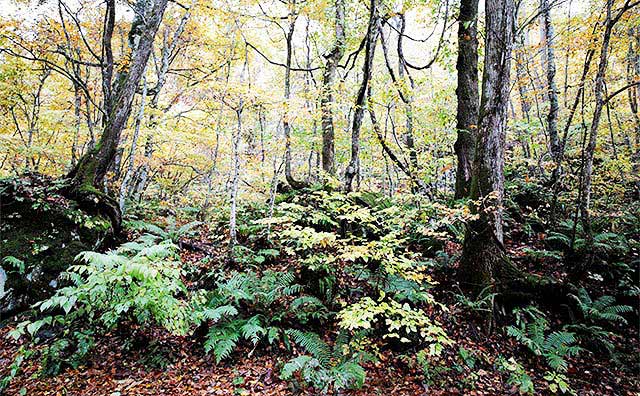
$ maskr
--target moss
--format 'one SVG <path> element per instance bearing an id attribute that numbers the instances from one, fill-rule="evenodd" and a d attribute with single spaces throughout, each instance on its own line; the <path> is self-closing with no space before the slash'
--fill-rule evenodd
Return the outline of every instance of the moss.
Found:
<path id="1" fill-rule="evenodd" d="M 30 304 L 48 296 L 54 290 L 50 284 L 58 275 L 72 264 L 76 255 L 84 250 L 94 250 L 96 246 L 110 231 L 109 221 L 102 216 L 90 215 L 76 208 L 77 204 L 41 186 L 47 185 L 49 181 L 38 183 L 18 181 L 0 180 L 1 205 L 0 210 L 2 216 L 0 228 L 0 257 L 13 256 L 25 262 L 25 271 L 23 275 L 14 271 L 8 273 L 7 288 L 11 288 L 19 295 L 20 305 Z"/>

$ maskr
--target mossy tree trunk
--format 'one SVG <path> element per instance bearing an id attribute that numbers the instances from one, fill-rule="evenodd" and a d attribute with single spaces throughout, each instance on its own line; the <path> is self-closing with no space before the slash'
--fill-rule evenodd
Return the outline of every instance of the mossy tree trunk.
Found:
<path id="1" fill-rule="evenodd" d="M 82 157 L 68 175 L 70 180 L 66 193 L 88 209 L 100 211 L 109 216 L 115 229 L 119 228 L 121 220 L 120 210 L 116 201 L 100 191 L 100 187 L 103 183 L 116 154 L 122 132 L 125 127 L 131 111 L 133 99 L 144 72 L 146 64 L 153 48 L 153 43 L 167 5 L 168 0 L 139 0 L 136 6 L 138 10 L 134 19 L 129 33 L 130 55 L 122 62 L 109 91 L 105 123 L 102 135 L 98 143 Z"/>

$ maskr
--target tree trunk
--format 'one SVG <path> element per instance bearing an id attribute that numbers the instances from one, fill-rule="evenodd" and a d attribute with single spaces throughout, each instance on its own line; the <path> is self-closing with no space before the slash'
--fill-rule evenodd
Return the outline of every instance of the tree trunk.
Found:
<path id="1" fill-rule="evenodd" d="M 77 163 L 78 155 L 78 151 L 79 139 L 81 127 L 81 101 L 80 90 L 77 84 L 74 83 L 74 99 L 75 97 L 74 106 L 74 114 L 75 126 L 74 124 L 75 133 L 72 145 L 71 154 L 71 166 L 73 167 Z"/>
<path id="2" fill-rule="evenodd" d="M 599 63 L 595 81 L 594 95 L 595 97 L 595 105 L 589 133 L 588 143 L 585 151 L 585 155 L 581 178 L 581 193 L 579 203 L 579 208 L 581 215 L 581 219 L 588 247 L 593 244 L 591 229 L 591 222 L 589 209 L 591 196 L 591 185 L 593 170 L 593 165 L 599 124 L 605 102 L 604 95 L 606 68 L 607 70 L 609 47 L 612 31 L 615 23 L 612 18 L 611 11 L 614 0 L 607 0 L 607 14 L 605 24 L 605 30 L 601 46 Z M 587 247 L 587 251 L 591 250 Z"/>
<path id="3" fill-rule="evenodd" d="M 165 84 L 170 65 L 175 58 L 176 50 L 178 42 L 191 15 L 191 10 L 196 0 L 193 0 L 190 6 L 183 15 L 173 35 L 171 42 L 168 41 L 168 34 L 165 30 L 161 55 L 161 61 L 160 66 L 157 70 L 157 81 L 156 85 L 153 89 L 153 94 L 150 102 L 151 114 L 148 120 L 147 127 L 149 131 L 145 144 L 144 151 L 144 160 L 142 165 L 136 175 L 135 179 L 136 181 L 133 189 L 136 195 L 140 196 L 146 188 L 149 175 L 149 164 L 155 148 L 154 130 L 156 129 L 157 121 L 156 110 L 158 110 L 160 94 Z"/>
<path id="4" fill-rule="evenodd" d="M 237 227 L 236 223 L 237 213 L 237 197 L 238 193 L 240 164 L 239 157 L 239 146 L 242 133 L 242 101 L 236 113 L 237 121 L 237 127 L 234 135 L 233 136 L 233 154 L 232 177 L 232 181 L 230 195 L 230 218 L 229 222 L 230 238 L 229 254 L 232 259 L 233 257 L 233 251 L 238 242 L 237 237 Z"/>
<path id="5" fill-rule="evenodd" d="M 558 102 L 558 92 L 555 80 L 556 68 L 553 43 L 554 33 L 553 26 L 551 22 L 550 9 L 549 0 L 541 0 L 540 7 L 542 22 L 543 44 L 545 52 L 547 85 L 547 96 L 549 103 L 549 111 L 547 115 L 547 133 L 549 138 L 551 158 L 557 163 L 560 154 L 560 145 L 558 136 L 557 123 L 559 107 Z"/>
<path id="6" fill-rule="evenodd" d="M 525 46 L 524 33 L 518 43 L 518 48 L 515 49 L 515 61 L 516 81 L 522 115 L 528 124 L 531 122 L 530 115 L 531 104 L 528 97 L 528 91 L 525 73 L 525 61 L 524 56 Z M 524 158 L 531 159 L 531 149 L 530 145 L 531 137 L 530 131 L 526 128 L 516 128 L 517 135 L 523 149 Z M 531 171 L 535 169 L 534 167 L 530 167 Z"/>
<path id="7" fill-rule="evenodd" d="M 167 5 L 167 0 L 154 0 L 151 4 L 147 1 L 141 1 L 143 13 L 141 17 L 134 18 L 129 35 L 132 52 L 128 67 L 118 72 L 115 78 L 111 91 L 106 122 L 100 140 L 96 146 L 81 157 L 68 176 L 70 180 L 68 193 L 82 203 L 88 204 L 95 209 L 101 209 L 106 211 L 116 229 L 120 226 L 121 216 L 117 203 L 111 198 L 99 191 L 108 170 L 111 165 L 117 150 L 121 133 L 125 127 L 131 110 L 133 98 L 144 71 L 148 59 L 153 48 L 153 42 Z"/>
<path id="8" fill-rule="evenodd" d="M 478 0 L 461 0 L 458 33 L 458 54 L 456 67 L 458 76 L 458 83 L 456 91 L 457 101 L 457 139 L 454 145 L 454 149 L 457 157 L 457 166 L 455 190 L 455 198 L 460 199 L 469 195 L 475 151 L 478 116 L 479 95 L 478 90 L 478 50 L 477 27 Z"/>
<path id="9" fill-rule="evenodd" d="M 379 22 L 377 12 L 377 0 L 371 0 L 370 5 L 370 16 L 366 39 L 365 54 L 365 58 L 363 64 L 363 77 L 356 100 L 352 126 L 351 147 L 351 159 L 345 171 L 344 182 L 344 190 L 348 192 L 352 191 L 353 180 L 360 171 L 360 161 L 359 157 L 360 147 L 360 131 L 364 114 L 366 107 L 366 99 L 369 83 L 371 78 L 373 62 L 379 29 Z"/>
<path id="10" fill-rule="evenodd" d="M 322 167 L 323 171 L 331 175 L 335 175 L 336 170 L 335 161 L 335 135 L 333 121 L 333 84 L 336 74 L 338 65 L 345 52 L 345 11 L 344 0 L 336 0 L 335 5 L 335 43 L 330 53 L 326 57 L 325 69 L 323 75 L 323 84 L 320 101 L 321 105 L 322 143 Z"/>
<path id="11" fill-rule="evenodd" d="M 291 130 L 290 116 L 289 105 L 290 107 L 291 71 L 291 66 L 293 54 L 293 38 L 297 16 L 292 10 L 289 16 L 289 28 L 286 35 L 286 44 L 287 48 L 284 87 L 284 105 L 283 128 L 285 143 L 285 178 L 290 186 L 294 189 L 300 189 L 306 185 L 293 177 L 292 167 Z"/>
<path id="12" fill-rule="evenodd" d="M 525 44 L 523 38 L 519 45 L 520 48 L 515 49 L 515 61 L 516 79 L 522 114 L 529 124 L 531 121 L 530 116 L 531 104 L 528 97 L 528 90 L 526 82 L 525 69 L 524 48 Z"/>
<path id="13" fill-rule="evenodd" d="M 640 200 L 640 117 L 639 113 L 640 89 L 637 85 L 628 90 L 628 98 L 629 104 L 635 123 L 635 149 L 632 153 L 633 163 L 633 173 L 636 177 L 635 188 L 635 193 L 636 199 Z M 627 65 L 627 78 L 629 85 L 640 78 L 640 28 L 631 28 L 629 33 L 631 37 L 628 54 Z"/>
<path id="14" fill-rule="evenodd" d="M 403 13 L 397 16 L 398 30 L 399 31 L 397 44 L 398 60 L 398 75 L 400 82 L 399 90 L 405 90 L 404 95 L 399 95 L 404 104 L 405 116 L 405 143 L 409 152 L 410 173 L 414 176 L 415 186 L 424 193 L 426 193 L 425 186 L 418 178 L 417 173 L 419 168 L 417 151 L 415 147 L 413 113 L 413 98 L 414 82 L 409 73 L 402 51 L 402 40 L 405 35 L 406 24 Z M 405 71 L 408 78 L 408 84 L 405 80 Z"/>
<path id="15" fill-rule="evenodd" d="M 485 56 L 480 111 L 478 124 L 477 147 L 474 160 L 470 197 L 475 203 L 472 207 L 473 213 L 477 214 L 479 218 L 470 222 L 467 227 L 459 271 L 461 283 L 477 291 L 494 283 L 494 279 L 503 269 L 504 261 L 502 219 L 502 211 L 504 188 L 504 157 L 507 115 L 509 99 L 510 63 L 514 24 L 514 5 L 513 0 L 486 1 L 486 25 Z"/>
<path id="16" fill-rule="evenodd" d="M 412 191 L 426 193 L 428 188 L 423 181 L 418 178 L 417 171 L 419 170 L 417 152 L 415 146 L 413 131 L 413 95 L 414 83 L 408 71 L 407 65 L 402 52 L 402 39 L 405 35 L 405 23 L 403 14 L 397 14 L 397 23 L 398 39 L 397 43 L 398 61 L 398 79 L 393 70 L 389 57 L 387 43 L 382 29 L 379 30 L 381 44 L 387 68 L 401 100 L 404 104 L 405 122 L 404 144 L 409 152 L 409 162 L 400 168 L 410 179 L 412 183 Z M 397 157 L 391 154 L 380 134 L 377 134 L 379 142 L 383 145 L 384 151 L 388 153 L 393 161 L 397 163 Z M 371 119 L 373 124 L 375 115 L 370 111 Z M 408 76 L 408 82 L 404 80 Z"/>
<path id="17" fill-rule="evenodd" d="M 140 100 L 140 105 L 138 113 L 135 120 L 134 133 L 132 138 L 132 142 L 130 150 L 128 166 L 120 187 L 118 200 L 120 212 L 124 214 L 125 206 L 125 202 L 130 192 L 130 181 L 134 174 L 135 158 L 140 130 L 144 115 L 147 91 L 147 81 L 143 76 L 142 93 Z"/>

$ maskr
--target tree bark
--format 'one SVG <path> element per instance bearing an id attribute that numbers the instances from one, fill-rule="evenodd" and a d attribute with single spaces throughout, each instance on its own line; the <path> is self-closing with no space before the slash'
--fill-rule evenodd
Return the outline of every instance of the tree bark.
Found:
<path id="1" fill-rule="evenodd" d="M 413 96 L 414 83 L 408 71 L 407 65 L 402 52 L 402 39 L 405 34 L 405 28 L 404 15 L 400 13 L 397 17 L 398 21 L 398 39 L 397 43 L 398 59 L 398 77 L 397 79 L 389 58 L 387 43 L 384 35 L 384 31 L 380 28 L 380 40 L 386 65 L 390 76 L 395 86 L 399 96 L 404 105 L 405 119 L 405 124 L 404 143 L 409 153 L 409 162 L 400 169 L 410 178 L 412 185 L 412 191 L 416 192 L 427 193 L 427 187 L 423 181 L 418 178 L 417 171 L 419 170 L 417 152 L 415 146 L 413 130 Z M 388 153 L 393 161 L 397 163 L 397 157 L 391 154 L 385 142 L 378 135 L 378 139 L 383 147 L 384 151 Z M 375 116 L 370 110 L 372 121 Z M 408 83 L 404 80 L 408 76 Z"/>
<path id="2" fill-rule="evenodd" d="M 356 100 L 352 126 L 351 130 L 352 134 L 351 139 L 351 156 L 350 161 L 345 171 L 344 180 L 344 190 L 348 192 L 352 191 L 353 180 L 360 171 L 360 161 L 359 157 L 360 147 L 360 131 L 364 114 L 366 107 L 366 100 L 367 92 L 371 77 L 373 62 L 379 29 L 379 21 L 377 13 L 377 0 L 371 0 L 370 5 L 370 14 L 365 47 L 365 58 L 363 64 L 363 75 L 361 84 L 359 88 Z"/>
<path id="3" fill-rule="evenodd" d="M 81 101 L 80 90 L 76 83 L 74 85 L 74 118 L 75 126 L 74 124 L 75 133 L 72 145 L 71 154 L 71 166 L 75 166 L 77 162 L 78 156 L 78 151 L 79 139 L 81 128 L 81 121 L 82 123 L 81 114 Z"/>
<path id="4" fill-rule="evenodd" d="M 232 259 L 233 257 L 233 251 L 238 242 L 237 237 L 237 226 L 236 222 L 237 214 L 237 201 L 239 181 L 240 162 L 239 157 L 240 141 L 242 133 L 242 119 L 243 101 L 241 100 L 238 110 L 236 111 L 237 123 L 237 127 L 235 132 L 233 135 L 233 155 L 232 178 L 230 197 L 230 218 L 229 222 L 230 238 L 229 254 Z"/>
<path id="5" fill-rule="evenodd" d="M 456 66 L 458 77 L 458 83 L 456 91 L 457 101 L 457 139 L 454 145 L 454 150 L 457 157 L 457 166 L 455 190 L 455 198 L 460 199 L 469 196 L 475 151 L 478 115 L 479 96 L 478 87 L 478 50 L 477 27 L 478 0 L 461 0 L 458 33 L 458 53 Z"/>
<path id="6" fill-rule="evenodd" d="M 411 174 L 414 175 L 415 186 L 424 193 L 426 193 L 425 186 L 418 178 L 417 173 L 419 168 L 417 151 L 415 147 L 413 113 L 413 98 L 414 82 L 409 72 L 402 50 L 403 44 L 402 42 L 405 35 L 405 30 L 406 26 L 405 19 L 403 14 L 399 14 L 397 18 L 398 28 L 399 33 L 397 41 L 398 63 L 398 75 L 401 85 L 398 89 L 409 91 L 400 96 L 404 104 L 405 116 L 405 125 L 406 129 L 405 134 L 405 143 L 409 152 L 409 161 Z M 405 80 L 405 72 L 408 79 L 408 84 Z M 446 14 L 445 16 L 445 25 L 446 23 Z"/>
<path id="7" fill-rule="evenodd" d="M 504 188 L 504 156 L 508 105 L 509 101 L 510 65 L 515 13 L 513 0 L 486 1 L 486 24 L 485 57 L 482 88 L 482 94 L 478 124 L 477 145 L 474 161 L 470 194 L 470 198 L 476 202 L 472 205 L 472 212 L 478 215 L 477 219 L 470 222 L 467 227 L 459 271 L 460 282 L 472 289 L 479 290 L 494 283 L 495 276 L 503 272 L 504 258 L 502 218 L 502 211 Z"/>
<path id="8" fill-rule="evenodd" d="M 331 175 L 335 175 L 336 170 L 335 161 L 335 135 L 333 121 L 333 85 L 337 71 L 338 64 L 344 55 L 346 42 L 345 33 L 345 11 L 344 0 L 335 0 L 335 45 L 326 57 L 325 69 L 323 75 L 323 84 L 320 103 L 321 103 L 322 145 L 322 167 L 323 171 Z"/>

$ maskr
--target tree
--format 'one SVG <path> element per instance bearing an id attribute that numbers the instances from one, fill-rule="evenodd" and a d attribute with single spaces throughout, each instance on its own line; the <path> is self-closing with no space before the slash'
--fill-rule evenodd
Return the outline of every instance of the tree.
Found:
<path id="1" fill-rule="evenodd" d="M 471 183 L 470 197 L 473 201 L 472 212 L 478 216 L 467 225 L 459 272 L 461 282 L 475 289 L 480 289 L 493 283 L 504 262 L 502 215 L 504 188 L 504 157 L 507 117 L 507 108 L 509 103 L 511 54 L 513 38 L 515 10 L 513 0 L 488 1 L 485 6 L 486 12 L 486 25 L 485 56 L 482 85 L 482 94 L 478 122 L 477 146 L 474 159 Z"/>
<path id="2" fill-rule="evenodd" d="M 368 27 L 365 40 L 365 55 L 362 72 L 363 76 L 360 85 L 356 99 L 353 119 L 351 131 L 351 156 L 350 161 L 345 171 L 344 180 L 344 190 L 348 192 L 352 191 L 354 178 L 360 173 L 360 160 L 359 156 L 360 148 L 360 131 L 365 110 L 367 105 L 366 101 L 368 89 L 372 73 L 373 63 L 377 41 L 377 37 L 380 29 L 380 24 L 377 7 L 377 0 L 371 0 L 370 5 L 370 13 Z"/>
<path id="3" fill-rule="evenodd" d="M 335 175 L 335 135 L 333 121 L 333 84 L 337 71 L 338 65 L 344 54 L 346 42 L 345 33 L 345 9 L 344 0 L 335 0 L 335 40 L 334 45 L 330 52 L 325 56 L 326 60 L 325 67 L 323 74 L 321 99 L 322 135 L 322 167 L 324 171 L 331 175 Z"/>
<path id="4" fill-rule="evenodd" d="M 164 31 L 164 35 L 160 52 L 160 58 L 159 65 L 156 65 L 156 83 L 150 93 L 151 97 L 150 106 L 151 112 L 147 122 L 147 126 L 150 131 L 145 142 L 144 151 L 144 161 L 141 167 L 138 168 L 132 178 L 136 183 L 128 189 L 133 190 L 138 194 L 142 194 L 148 183 L 149 169 L 149 163 L 152 157 L 155 147 L 154 131 L 157 127 L 158 123 L 156 112 L 159 106 L 160 94 L 166 83 L 170 67 L 176 56 L 180 50 L 178 44 L 188 21 L 191 16 L 192 9 L 195 5 L 195 0 L 192 0 L 190 7 L 184 13 L 180 20 L 176 29 L 173 34 L 171 41 L 168 40 L 168 29 Z M 132 151 L 131 158 L 135 152 Z M 162 110 L 167 111 L 168 107 Z"/>
<path id="5" fill-rule="evenodd" d="M 458 80 L 456 91 L 457 101 L 457 114 L 456 118 L 457 138 L 454 147 L 457 158 L 457 166 L 455 190 L 455 198 L 459 199 L 468 196 L 470 188 L 475 151 L 478 116 L 479 95 L 478 88 L 478 50 L 477 27 L 478 0 L 461 0 L 458 30 L 458 52 L 456 65 Z"/>
<path id="6" fill-rule="evenodd" d="M 558 101 L 558 92 L 555 80 L 556 70 L 555 58 L 553 41 L 554 39 L 554 30 L 551 20 L 549 0 L 541 0 L 540 5 L 540 10 L 542 21 L 543 42 L 545 59 L 547 83 L 547 98 L 549 102 L 549 110 L 547 116 L 547 134 L 549 138 L 550 151 L 552 159 L 556 162 L 560 155 L 560 144 L 558 136 L 557 124 L 559 108 Z"/>
<path id="7" fill-rule="evenodd" d="M 598 67 L 595 82 L 594 94 L 595 98 L 595 105 L 589 132 L 588 142 L 584 152 L 583 167 L 582 166 L 579 200 L 578 207 L 581 215 L 581 219 L 586 238 L 588 256 L 585 264 L 587 269 L 589 267 L 593 258 L 592 250 L 594 241 L 591 226 L 590 208 L 593 166 L 598 133 L 598 129 L 603 108 L 608 100 L 605 96 L 605 78 L 607 70 L 611 37 L 615 25 L 622 17 L 626 11 L 639 4 L 640 2 L 631 3 L 631 0 L 627 0 L 614 16 L 612 11 L 614 0 L 607 0 L 606 7 L 605 29 L 603 34 Z"/>
<path id="8" fill-rule="evenodd" d="M 284 85 L 284 105 L 283 126 L 285 142 L 285 177 L 288 183 L 292 188 L 297 189 L 304 187 L 304 183 L 295 179 L 292 170 L 291 129 L 290 114 L 289 110 L 291 95 L 291 79 L 293 48 L 293 38 L 298 14 L 295 7 L 297 0 L 290 0 L 289 7 L 289 13 L 287 17 L 289 24 L 286 33 L 286 57 Z"/>
<path id="9" fill-rule="evenodd" d="M 111 75 L 114 66 L 111 51 L 111 31 L 107 28 L 104 41 L 107 65 L 103 79 L 108 96 L 105 93 L 105 116 L 103 132 L 96 146 L 81 157 L 76 166 L 67 174 L 70 180 L 67 192 L 84 205 L 106 211 L 116 229 L 120 226 L 121 216 L 117 203 L 99 190 L 116 154 L 122 132 L 125 127 L 131 111 L 133 99 L 144 72 L 149 57 L 153 48 L 153 43 L 169 0 L 139 0 L 136 6 L 136 16 L 133 21 L 129 33 L 130 56 L 120 65 L 111 83 Z M 112 24 L 115 12 L 115 0 L 107 0 L 107 21 Z"/>
<path id="10" fill-rule="evenodd" d="M 627 96 L 630 108 L 635 124 L 635 140 L 634 165 L 633 172 L 637 178 L 635 183 L 636 193 L 636 199 L 640 199 L 640 178 L 637 177 L 640 174 L 640 117 L 639 113 L 640 91 L 640 87 L 635 86 L 629 89 Z M 640 81 L 640 28 L 636 27 L 629 30 L 631 38 L 627 58 L 627 80 L 628 84 Z"/>

